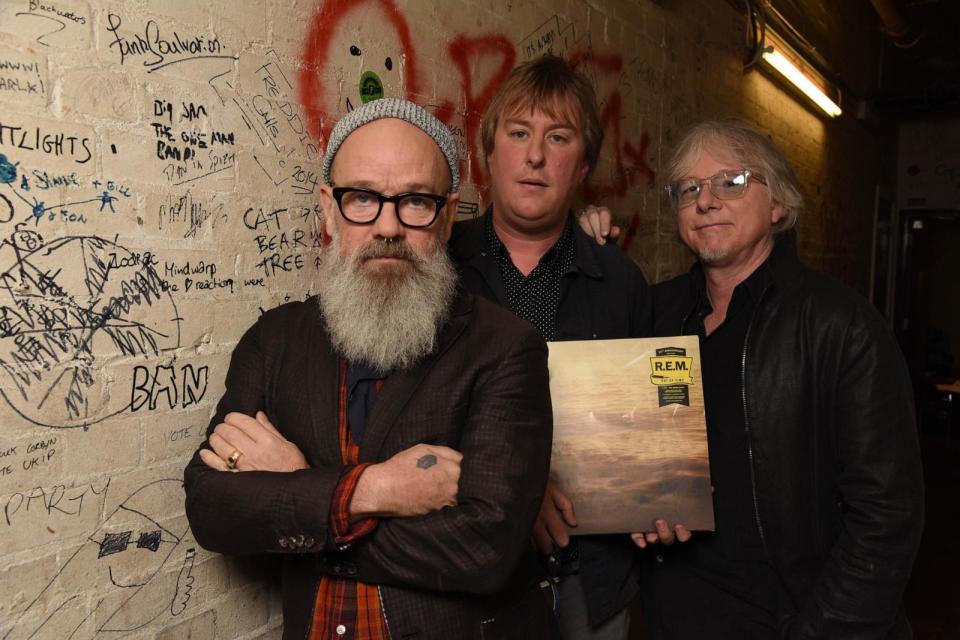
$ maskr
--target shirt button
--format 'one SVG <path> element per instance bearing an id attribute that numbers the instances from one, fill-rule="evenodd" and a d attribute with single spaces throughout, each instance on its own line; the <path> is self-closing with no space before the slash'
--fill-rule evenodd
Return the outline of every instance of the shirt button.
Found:
<path id="1" fill-rule="evenodd" d="M 655 557 L 655 558 L 658 563 L 662 563 L 664 562 L 664 558 L 662 554 L 657 554 Z"/>
<path id="2" fill-rule="evenodd" d="M 341 624 L 337 626 L 335 630 L 338 635 L 344 635 L 346 632 L 346 626 L 342 624 Z"/>

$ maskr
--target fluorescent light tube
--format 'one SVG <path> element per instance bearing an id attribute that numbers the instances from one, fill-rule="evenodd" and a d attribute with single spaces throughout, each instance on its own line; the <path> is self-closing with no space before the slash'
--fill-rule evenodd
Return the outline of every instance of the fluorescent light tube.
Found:
<path id="1" fill-rule="evenodd" d="M 782 75 L 830 116 L 835 117 L 842 113 L 841 108 L 833 101 L 784 55 L 779 50 L 775 44 L 763 52 L 762 57 L 770 66 Z"/>

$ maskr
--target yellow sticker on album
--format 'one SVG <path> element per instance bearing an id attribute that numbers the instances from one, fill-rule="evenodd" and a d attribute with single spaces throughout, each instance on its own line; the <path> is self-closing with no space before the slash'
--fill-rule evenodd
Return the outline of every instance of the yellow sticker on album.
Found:
<path id="1" fill-rule="evenodd" d="M 652 383 L 659 386 L 682 384 L 689 385 L 693 383 L 692 376 L 693 357 L 688 357 L 671 355 L 669 356 L 655 356 L 650 358 L 652 371 L 651 378 Z"/>

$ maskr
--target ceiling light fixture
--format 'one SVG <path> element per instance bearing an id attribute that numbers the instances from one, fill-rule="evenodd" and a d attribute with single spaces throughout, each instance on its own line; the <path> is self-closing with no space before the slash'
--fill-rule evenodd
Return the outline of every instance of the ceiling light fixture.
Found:
<path id="1" fill-rule="evenodd" d="M 807 63 L 797 52 L 787 45 L 781 37 L 767 27 L 764 36 L 764 46 L 762 52 L 762 60 L 771 68 L 780 74 L 801 92 L 809 98 L 822 110 L 832 118 L 838 116 L 843 112 L 838 104 L 840 91 L 829 88 L 829 83 Z M 829 97 L 828 93 L 837 96 L 836 100 Z"/>

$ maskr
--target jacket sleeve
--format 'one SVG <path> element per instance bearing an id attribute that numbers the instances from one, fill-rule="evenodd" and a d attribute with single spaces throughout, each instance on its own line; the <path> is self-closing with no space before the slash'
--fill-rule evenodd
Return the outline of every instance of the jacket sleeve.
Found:
<path id="1" fill-rule="evenodd" d="M 552 420 L 545 344 L 532 330 L 505 351 L 473 389 L 462 432 L 461 451 L 463 455 L 457 505 L 420 517 L 381 520 L 376 530 L 346 551 L 342 557 L 356 568 L 359 581 L 441 591 L 492 593 L 504 587 L 525 549 L 529 547 L 529 535 L 543 496 L 548 471 L 552 436 Z"/>
<path id="2" fill-rule="evenodd" d="M 232 473 L 210 469 L 201 461 L 198 449 L 185 470 L 186 512 L 192 530 L 199 544 L 208 550 L 235 555 L 268 552 L 313 552 L 328 542 L 330 506 L 334 491 L 341 477 L 349 469 L 344 467 L 314 468 L 284 473 L 256 471 Z M 265 337 L 279 332 L 262 318 L 241 339 L 233 353 L 226 379 L 226 390 L 207 429 L 207 437 L 229 412 L 240 412 L 251 416 L 267 406 L 270 359 L 265 356 Z M 206 440 L 200 448 L 210 448 Z"/>
<path id="3" fill-rule="evenodd" d="M 813 638 L 887 638 L 892 626 L 903 622 L 900 603 L 920 540 L 924 519 L 922 470 L 914 419 L 911 385 L 899 349 L 880 317 L 871 310 L 863 310 L 843 333 L 837 388 L 832 391 L 838 465 L 838 507 L 841 511 L 841 529 L 818 578 L 787 635 L 794 640 Z"/>
<path id="4" fill-rule="evenodd" d="M 632 289 L 634 298 L 631 318 L 630 337 L 639 338 L 653 336 L 653 308 L 652 291 L 638 267 Z"/>

